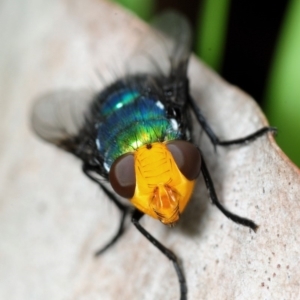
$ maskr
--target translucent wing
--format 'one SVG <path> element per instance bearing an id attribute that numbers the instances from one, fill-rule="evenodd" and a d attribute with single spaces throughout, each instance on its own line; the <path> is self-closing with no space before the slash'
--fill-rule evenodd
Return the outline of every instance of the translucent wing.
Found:
<path id="1" fill-rule="evenodd" d="M 89 124 L 90 116 L 91 103 L 95 98 L 95 93 L 88 90 L 74 91 L 66 90 L 50 93 L 40 97 L 33 107 L 32 116 L 32 125 L 35 132 L 43 139 L 69 151 L 80 157 L 84 160 L 95 150 L 91 148 L 90 142 L 91 134 L 94 129 L 93 125 Z M 141 44 L 143 47 L 144 51 L 139 51 L 140 55 L 134 54 L 134 59 L 129 74 L 144 73 L 148 74 L 153 72 L 170 77 L 174 83 L 174 87 L 177 87 L 176 82 L 187 76 L 186 72 L 191 46 L 191 30 L 188 22 L 184 17 L 176 13 L 170 11 L 155 18 L 152 24 L 153 31 L 142 38 Z M 139 58 L 145 59 L 143 63 L 138 62 Z"/>
<path id="2" fill-rule="evenodd" d="M 189 23 L 185 17 L 177 13 L 172 11 L 168 11 L 154 19 L 152 24 L 154 28 L 161 32 L 166 38 L 170 40 L 167 44 L 169 57 L 171 64 L 172 69 L 175 70 L 179 68 L 183 63 L 186 67 L 191 51 L 192 37 L 192 32 L 191 27 Z"/>
<path id="3" fill-rule="evenodd" d="M 186 75 L 187 64 L 191 51 L 192 34 L 191 27 L 189 23 L 184 16 L 172 11 L 168 11 L 156 17 L 151 24 L 153 28 L 152 32 L 143 37 L 138 47 L 129 63 L 129 73 L 158 73 L 166 76 L 170 75 Z"/>
<path id="4" fill-rule="evenodd" d="M 71 152 L 74 152 L 75 148 L 78 147 L 76 139 L 74 138 L 82 128 L 89 111 L 90 104 L 94 97 L 94 93 L 88 90 L 74 91 L 65 90 L 46 94 L 37 99 L 33 107 L 32 114 L 32 126 L 37 135 L 43 139 L 59 146 Z"/>

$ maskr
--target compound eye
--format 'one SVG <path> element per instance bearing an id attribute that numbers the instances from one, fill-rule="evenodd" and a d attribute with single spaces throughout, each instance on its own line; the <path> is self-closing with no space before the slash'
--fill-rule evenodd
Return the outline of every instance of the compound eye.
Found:
<path id="1" fill-rule="evenodd" d="M 109 176 L 109 180 L 114 191 L 119 195 L 125 198 L 132 198 L 135 192 L 136 180 L 135 176 L 134 159 L 134 154 L 124 154 L 115 160 L 110 170 Z"/>
<path id="2" fill-rule="evenodd" d="M 171 153 L 178 167 L 181 172 L 187 179 L 192 180 L 196 179 L 199 175 L 201 167 L 201 155 L 199 150 L 196 146 L 189 142 L 180 140 L 170 141 L 166 146 Z"/>

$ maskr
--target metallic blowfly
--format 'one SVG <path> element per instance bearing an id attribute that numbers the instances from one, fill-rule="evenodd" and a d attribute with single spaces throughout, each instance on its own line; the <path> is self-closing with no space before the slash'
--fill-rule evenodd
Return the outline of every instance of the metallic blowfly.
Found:
<path id="1" fill-rule="evenodd" d="M 32 122 L 35 132 L 46 141 L 53 143 L 76 156 L 83 161 L 83 172 L 101 187 L 106 194 L 117 206 L 121 213 L 119 229 L 110 242 L 96 254 L 100 254 L 116 242 L 122 234 L 126 215 L 132 213 L 132 223 L 148 240 L 173 262 L 180 286 L 180 299 L 187 299 L 187 288 L 184 275 L 175 255 L 143 228 L 139 222 L 144 213 L 166 224 L 173 225 L 178 221 L 192 195 L 196 180 L 201 172 L 213 203 L 229 218 L 235 222 L 249 227 L 255 231 L 257 226 L 253 221 L 238 216 L 225 209 L 218 199 L 201 151 L 192 141 L 192 128 L 190 113 L 194 114 L 199 124 L 208 136 L 215 147 L 249 142 L 268 132 L 275 132 L 274 128 L 266 127 L 240 139 L 221 142 L 207 122 L 200 109 L 189 93 L 189 81 L 187 75 L 187 67 L 190 54 L 191 36 L 190 26 L 182 16 L 171 12 L 162 15 L 153 22 L 154 29 L 165 49 L 165 61 L 160 57 L 149 55 L 149 61 L 154 63 L 155 71 L 141 72 L 122 77 L 99 93 L 64 91 L 48 94 L 38 100 L 33 109 Z M 131 206 L 124 205 L 116 195 L 126 198 Z M 109 182 L 113 191 L 104 183 L 103 178 Z"/>

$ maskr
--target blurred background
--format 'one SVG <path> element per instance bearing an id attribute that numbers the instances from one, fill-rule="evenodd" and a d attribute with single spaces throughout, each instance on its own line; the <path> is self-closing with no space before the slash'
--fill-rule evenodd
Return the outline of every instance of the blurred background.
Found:
<path id="1" fill-rule="evenodd" d="M 268 119 L 270 124 L 278 128 L 277 142 L 294 163 L 300 167 L 300 0 L 261 1 L 221 0 L 191 0 L 187 1 L 173 0 L 111 0 L 119 3 L 135 13 L 144 20 L 149 21 L 156 14 L 166 9 L 172 8 L 184 14 L 189 20 L 193 27 L 195 36 L 194 45 L 194 51 L 201 59 L 229 82 L 238 86 L 252 96 L 262 108 Z"/>

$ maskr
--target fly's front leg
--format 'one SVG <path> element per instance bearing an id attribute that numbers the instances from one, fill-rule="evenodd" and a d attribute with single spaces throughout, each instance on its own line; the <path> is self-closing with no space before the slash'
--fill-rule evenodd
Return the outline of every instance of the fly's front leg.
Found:
<path id="1" fill-rule="evenodd" d="M 134 210 L 132 217 L 132 222 L 138 230 L 141 233 L 157 248 L 168 258 L 172 261 L 178 278 L 180 289 L 180 300 L 186 300 L 187 298 L 187 289 L 185 279 L 183 272 L 180 267 L 176 257 L 175 254 L 164 246 L 157 240 L 147 231 L 143 228 L 139 222 L 141 218 L 144 214 L 137 210 Z"/>
<path id="2" fill-rule="evenodd" d="M 203 115 L 200 109 L 192 97 L 189 97 L 189 103 L 199 123 L 208 136 L 215 148 L 216 148 L 217 145 L 222 146 L 228 146 L 238 144 L 245 144 L 253 141 L 257 138 L 269 132 L 276 133 L 277 129 L 274 127 L 264 127 L 260 129 L 255 132 L 244 137 L 232 140 L 226 141 L 220 141 L 219 139 L 211 128 L 207 121 Z"/>
<path id="3" fill-rule="evenodd" d="M 237 223 L 250 228 L 251 228 L 255 233 L 259 225 L 256 225 L 253 221 L 239 216 L 232 213 L 225 208 L 219 201 L 211 178 L 207 168 L 204 160 L 202 155 L 202 160 L 201 171 L 204 178 L 205 183 L 210 195 L 210 197 L 214 205 L 216 205 L 221 212 L 227 217 L 236 223 Z"/>
<path id="4" fill-rule="evenodd" d="M 118 229 L 117 231 L 110 241 L 102 248 L 95 253 L 95 257 L 101 254 L 117 242 L 124 232 L 125 227 L 125 223 L 126 217 L 129 211 L 129 207 L 121 203 L 114 194 L 109 190 L 107 188 L 104 184 L 91 174 L 91 172 L 95 171 L 95 167 L 84 164 L 83 167 L 83 171 L 92 181 L 96 182 L 105 193 L 109 199 L 113 201 L 120 211 L 121 212 L 121 216 Z"/>

